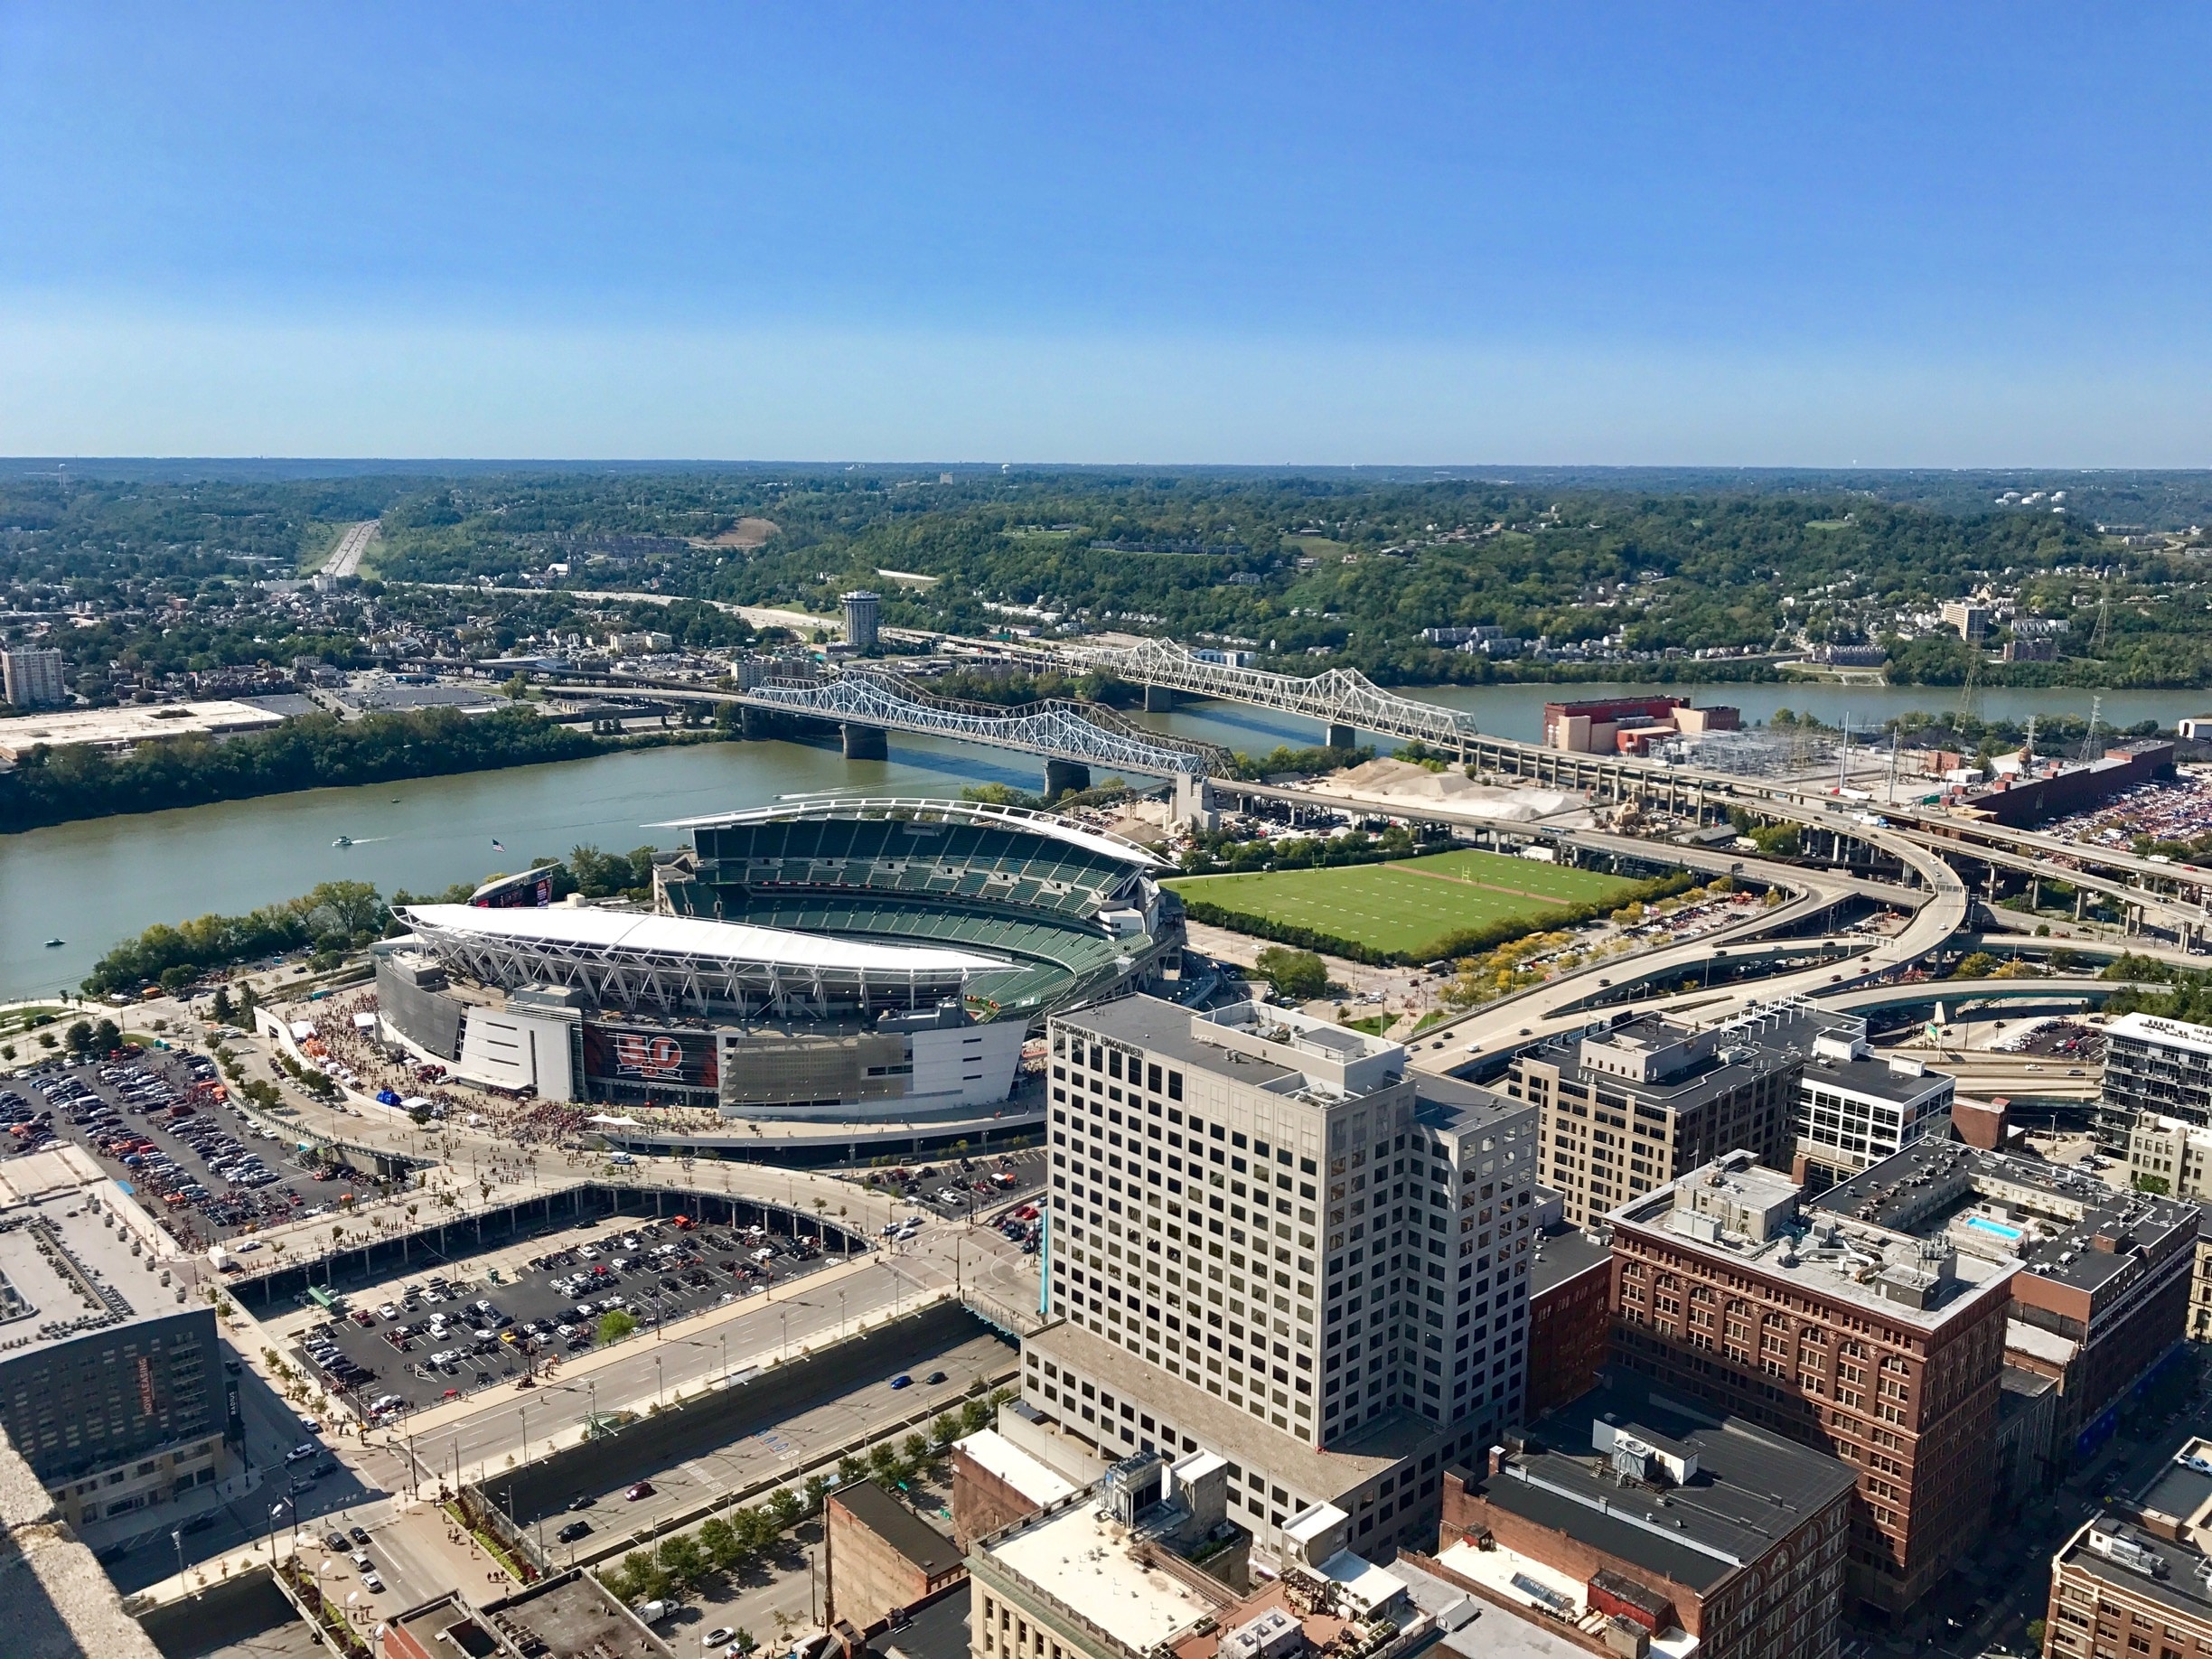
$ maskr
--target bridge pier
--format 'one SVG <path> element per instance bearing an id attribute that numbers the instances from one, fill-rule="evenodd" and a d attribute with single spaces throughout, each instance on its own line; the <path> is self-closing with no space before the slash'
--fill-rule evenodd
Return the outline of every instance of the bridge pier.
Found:
<path id="1" fill-rule="evenodd" d="M 1091 787 L 1092 780 L 1089 767 L 1080 763 L 1058 759 L 1047 759 L 1045 763 L 1045 794 L 1047 801 L 1054 800 L 1064 793 L 1086 791 Z"/>
<path id="2" fill-rule="evenodd" d="M 848 722 L 840 725 L 844 757 L 849 760 L 887 760 L 887 733 L 881 727 Z"/>
<path id="3" fill-rule="evenodd" d="M 1143 689 L 1143 709 L 1148 713 L 1163 713 L 1172 711 L 1175 707 L 1175 693 L 1171 688 L 1160 685 L 1146 684 Z"/>
<path id="4" fill-rule="evenodd" d="M 1356 747 L 1356 732 L 1349 725 L 1331 724 L 1326 728 L 1326 745 L 1331 748 L 1350 750 Z"/>

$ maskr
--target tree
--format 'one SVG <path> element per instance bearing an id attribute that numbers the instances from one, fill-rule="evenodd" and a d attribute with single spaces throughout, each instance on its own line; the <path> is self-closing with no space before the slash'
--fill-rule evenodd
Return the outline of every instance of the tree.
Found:
<path id="1" fill-rule="evenodd" d="M 67 1029 L 64 1039 L 68 1052 L 74 1055 L 80 1055 L 87 1052 L 92 1041 L 93 1026 L 89 1022 L 80 1019 L 71 1024 Z"/>
<path id="2" fill-rule="evenodd" d="M 220 986 L 217 989 L 211 1004 L 211 1017 L 216 1024 L 230 1024 L 233 1019 L 234 1008 L 228 986 Z"/>
<path id="3" fill-rule="evenodd" d="M 637 1320 L 628 1312 L 617 1309 L 604 1314 L 596 1324 L 596 1340 L 601 1345 L 610 1345 L 633 1333 L 637 1327 Z"/>
<path id="4" fill-rule="evenodd" d="M 2024 1632 L 2025 1639 L 2034 1652 L 2039 1654 L 2044 1650 L 2047 1635 L 2047 1621 L 2040 1617 L 2028 1621 Z"/>
<path id="5" fill-rule="evenodd" d="M 1315 952 L 1270 945 L 1259 952 L 1254 963 L 1259 972 L 1269 980 L 1279 994 L 1304 1001 L 1326 995 L 1329 973 L 1323 959 Z"/>
<path id="6" fill-rule="evenodd" d="M 122 1044 L 122 1033 L 113 1018 L 103 1017 L 94 1026 L 91 1036 L 91 1047 L 95 1053 L 104 1054 L 111 1052 Z"/>
<path id="7" fill-rule="evenodd" d="M 709 1568 L 707 1557 L 698 1539 L 691 1534 L 680 1532 L 662 1541 L 657 1551 L 658 1561 L 674 1584 L 687 1589 L 694 1587 L 707 1576 Z"/>
<path id="8" fill-rule="evenodd" d="M 1990 952 L 1978 951 L 1970 953 L 1958 963 L 1952 977 L 1958 979 L 1974 979 L 1990 977 L 1999 966 L 1997 958 Z"/>
<path id="9" fill-rule="evenodd" d="M 742 1553 L 742 1547 L 735 1529 L 727 1520 L 720 1516 L 711 1516 L 701 1524 L 698 1535 L 698 1542 L 711 1566 L 717 1571 L 726 1571 L 737 1562 Z"/>

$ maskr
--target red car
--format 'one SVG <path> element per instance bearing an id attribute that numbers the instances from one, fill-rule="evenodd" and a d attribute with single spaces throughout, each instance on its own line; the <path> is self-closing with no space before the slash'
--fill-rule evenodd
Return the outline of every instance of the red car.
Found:
<path id="1" fill-rule="evenodd" d="M 652 1495 L 655 1490 L 650 1481 L 642 1481 L 627 1488 L 624 1495 L 627 1499 L 633 1501 L 638 1500 Z"/>

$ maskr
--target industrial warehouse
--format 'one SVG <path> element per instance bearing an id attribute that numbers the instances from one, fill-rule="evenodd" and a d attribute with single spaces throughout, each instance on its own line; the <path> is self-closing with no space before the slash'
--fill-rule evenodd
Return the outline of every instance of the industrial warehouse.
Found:
<path id="1" fill-rule="evenodd" d="M 381 1034 L 460 1079 L 548 1101 L 591 1101 L 622 1109 L 707 1109 L 724 1120 L 724 1131 L 682 1135 L 703 1150 L 759 1143 L 764 1129 L 798 1140 L 932 1126 L 939 1134 L 1036 1115 L 1009 1112 L 1026 1041 L 1046 1016 L 1073 1003 L 1157 983 L 1181 962 L 1180 901 L 1157 885 L 1165 862 L 1141 847 L 1045 814 L 979 803 L 897 800 L 800 803 L 685 822 L 694 844 L 656 867 L 652 908 L 552 903 L 538 871 L 490 883 L 464 904 L 414 904 L 399 912 L 410 931 L 375 947 Z M 667 1139 L 651 1115 L 613 1122 L 615 1140 L 645 1148 Z"/>

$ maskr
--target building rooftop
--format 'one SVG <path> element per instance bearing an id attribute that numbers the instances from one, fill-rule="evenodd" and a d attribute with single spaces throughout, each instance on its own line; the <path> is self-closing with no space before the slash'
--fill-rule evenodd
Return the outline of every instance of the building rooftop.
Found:
<path id="1" fill-rule="evenodd" d="M 1593 1270 L 1609 1270 L 1612 1251 L 1609 1242 L 1600 1242 L 1579 1228 L 1562 1227 L 1539 1235 L 1534 1245 L 1535 1256 L 1531 1270 L 1530 1296 L 1541 1297 L 1546 1290 Z"/>
<path id="2" fill-rule="evenodd" d="M 624 956 L 855 970 L 956 979 L 967 974 L 1010 967 L 1004 959 L 933 947 L 897 945 L 702 919 L 587 908 L 548 907 L 501 909 L 458 904 L 423 904 L 402 907 L 408 924 L 435 945 L 455 941 L 556 951 L 580 949 Z"/>
<path id="3" fill-rule="evenodd" d="M 1675 1024 L 1656 1014 L 1643 1015 L 1606 1029 L 1567 1033 L 1536 1048 L 1531 1054 L 1577 1081 L 1616 1091 L 1654 1109 L 1673 1112 L 1690 1111 L 1782 1065 L 1799 1064 L 1810 1055 L 1815 1037 L 1841 1023 L 1858 1024 L 1790 1005 L 1756 1009 L 1737 1021 L 1701 1029 Z"/>
<path id="4" fill-rule="evenodd" d="M 2139 1256 L 2182 1228 L 2193 1236 L 2200 1224 L 2201 1208 L 2192 1202 L 2116 1190 L 2086 1171 L 2016 1154 L 1983 1151 L 1950 1141 L 1926 1140 L 1914 1144 L 1822 1195 L 1812 1205 L 1817 1214 L 1849 1217 L 1898 1233 L 2019 1256 L 2035 1277 L 2090 1292 L 2132 1271 Z"/>
<path id="5" fill-rule="evenodd" d="M 2106 1028 L 2108 1039 L 2132 1038 L 2212 1058 L 2212 1026 L 2166 1018 L 2132 1011 L 2110 1023 Z"/>
<path id="6" fill-rule="evenodd" d="M 956 1448 L 974 1463 L 1039 1507 L 1048 1505 L 1075 1492 L 1074 1484 L 994 1429 L 984 1429 L 965 1437 L 955 1443 Z"/>
<path id="7" fill-rule="evenodd" d="M 1462 1476 L 1493 1504 L 1704 1593 L 1854 1488 L 1856 1477 L 1850 1465 L 1685 1399 L 1663 1393 L 1635 1373 L 1615 1369 L 1598 1387 L 1536 1420 L 1492 1476 Z"/>
<path id="8" fill-rule="evenodd" d="M 2207 1583 L 2205 1554 L 2186 1543 L 2164 1540 L 2143 1527 L 2107 1515 L 2088 1522 L 2057 1553 L 2057 1563 L 2128 1594 L 2147 1598 L 2199 1622 L 2212 1617 L 2212 1584 Z"/>
<path id="9" fill-rule="evenodd" d="M 839 1486 L 830 1495 L 842 1507 L 929 1579 L 940 1578 L 960 1567 L 962 1556 L 951 1540 L 923 1522 L 872 1479 Z"/>
<path id="10" fill-rule="evenodd" d="M 1203 1389 L 1176 1378 L 1082 1327 L 1064 1320 L 1026 1337 L 1023 1350 L 1094 1376 L 1118 1397 L 1142 1401 L 1147 1411 L 1176 1426 L 1177 1433 L 1244 1467 L 1266 1467 L 1305 1498 L 1326 1501 L 1357 1487 L 1427 1448 L 1437 1432 L 1436 1426 L 1413 1413 L 1397 1409 L 1361 1426 L 1357 1431 L 1318 1450 L 1301 1439 L 1273 1428 Z"/>
<path id="11" fill-rule="evenodd" d="M 1404 1046 L 1298 1012 L 1244 1000 L 1203 1014 L 1150 996 L 1120 997 L 1064 1015 L 1065 1026 L 1163 1054 L 1192 1068 L 1279 1094 L 1303 1097 L 1322 1104 L 1365 1095 L 1402 1081 L 1406 1068 Z M 1484 1092 L 1474 1091 L 1465 1097 L 1450 1096 L 1473 1101 Z"/>
<path id="12" fill-rule="evenodd" d="M 46 1175 L 22 1167 L 35 1161 L 26 1158 L 0 1167 L 12 1195 L 36 1180 L 37 1195 L 13 1195 L 0 1204 L 0 1362 L 41 1345 L 63 1343 L 89 1332 L 177 1312 L 182 1287 L 163 1287 L 159 1276 L 170 1264 L 167 1251 L 153 1246 L 120 1191 L 103 1179 L 89 1183 L 56 1177 L 73 1173 L 65 1157 L 52 1159 Z"/>
<path id="13" fill-rule="evenodd" d="M 531 1636 L 545 1644 L 539 1651 L 545 1659 L 671 1659 L 673 1648 L 646 1628 L 584 1571 L 561 1574 L 484 1607 L 483 1617 L 510 1636 L 520 1652 L 532 1653 Z M 442 1654 L 448 1650 L 432 1642 L 424 1644 L 427 1652 Z"/>
<path id="14" fill-rule="evenodd" d="M 238 701 L 211 701 L 99 708 L 51 709 L 0 722 L 0 755 L 13 757 L 41 745 L 55 746 L 84 745 L 110 748 L 127 748 L 142 742 L 185 735 L 214 735 L 261 729 L 282 724 L 282 716 Z"/>
<path id="15" fill-rule="evenodd" d="M 1130 1650 L 1140 1654 L 1189 1633 L 1215 1616 L 1219 1603 L 1154 1565 L 1149 1554 L 1131 1549 L 1128 1528 L 1083 1502 L 1073 1502 L 979 1542 L 977 1549 Z"/>
<path id="16" fill-rule="evenodd" d="M 1504 1116 L 1529 1111 L 1528 1104 L 1476 1084 L 1448 1076 L 1423 1073 L 1416 1074 L 1416 1121 L 1423 1128 L 1444 1133 L 1463 1133 L 1485 1129 Z"/>
<path id="17" fill-rule="evenodd" d="M 2006 1295 L 2020 1261 L 2009 1251 L 2019 1230 L 1999 1220 L 1962 1212 L 1951 1231 L 1926 1238 L 1886 1228 L 1853 1214 L 1822 1208 L 1808 1215 L 1798 1186 L 1738 1150 L 1615 1209 L 1607 1218 L 1614 1226 L 1645 1230 L 1664 1235 L 1671 1248 L 1695 1250 L 1757 1271 L 1832 1302 L 1851 1302 L 1896 1323 L 1934 1331 L 1988 1295 Z M 1874 1174 L 1924 1148 L 1918 1144 L 1866 1173 Z"/>
<path id="18" fill-rule="evenodd" d="M 1903 1107 L 1954 1089 L 1954 1079 L 1947 1073 L 1928 1070 L 1917 1061 L 1861 1054 L 1846 1058 L 1816 1053 L 1807 1060 L 1804 1079 L 1808 1085 L 1830 1088 L 1886 1104 Z"/>

